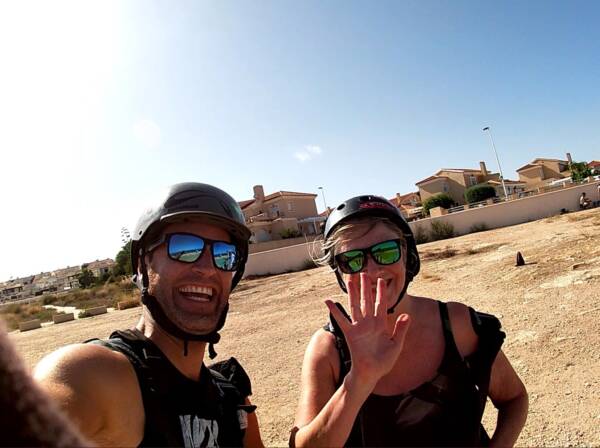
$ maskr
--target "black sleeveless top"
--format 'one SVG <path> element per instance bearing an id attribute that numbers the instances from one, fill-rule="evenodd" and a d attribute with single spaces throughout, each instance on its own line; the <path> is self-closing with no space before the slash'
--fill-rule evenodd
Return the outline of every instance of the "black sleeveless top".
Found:
<path id="1" fill-rule="evenodd" d="M 99 344 L 124 354 L 128 358 L 135 370 L 142 394 L 145 415 L 144 436 L 140 446 L 158 447 L 175 446 L 190 448 L 225 446 L 242 446 L 247 422 L 247 413 L 254 411 L 255 407 L 244 405 L 245 398 L 251 394 L 250 380 L 241 366 L 234 358 L 216 364 L 208 368 L 203 363 L 200 368 L 198 381 L 192 381 L 180 373 L 161 352 L 158 347 L 136 330 L 113 332 L 108 340 L 92 340 L 87 342 Z"/>
<path id="2" fill-rule="evenodd" d="M 404 394 L 389 396 L 371 394 L 364 403 L 355 421 L 345 446 L 488 446 L 490 440 L 483 427 L 481 421 L 486 402 L 492 364 L 503 342 L 505 335 L 500 329 L 500 322 L 493 316 L 476 312 L 470 309 L 473 326 L 479 337 L 478 350 L 471 355 L 463 359 L 458 351 L 452 332 L 446 304 L 438 301 L 442 320 L 445 348 L 443 359 L 434 378 Z M 334 333 L 341 359 L 340 383 L 349 370 L 349 354 L 344 340 L 340 341 L 340 333 L 331 324 L 327 330 Z"/>

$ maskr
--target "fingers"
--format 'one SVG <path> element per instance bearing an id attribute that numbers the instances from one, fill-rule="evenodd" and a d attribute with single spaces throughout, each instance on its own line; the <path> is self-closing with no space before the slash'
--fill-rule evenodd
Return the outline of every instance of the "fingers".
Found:
<path id="1" fill-rule="evenodd" d="M 377 289 L 375 303 L 375 315 L 377 318 L 384 319 L 387 315 L 387 309 L 386 286 L 386 282 L 381 278 L 377 278 Z"/>
<path id="2" fill-rule="evenodd" d="M 345 336 L 347 331 L 350 328 L 351 324 L 347 318 L 337 306 L 334 302 L 330 300 L 326 300 L 325 303 L 329 310 L 331 314 L 336 321 Z"/>
<path id="3" fill-rule="evenodd" d="M 361 301 L 361 309 L 364 317 L 369 317 L 374 315 L 374 300 L 372 292 L 372 283 L 370 277 L 365 273 L 360 273 Z"/>
<path id="4" fill-rule="evenodd" d="M 347 286 L 348 292 L 349 304 L 351 317 L 353 322 L 356 322 L 362 319 L 363 315 L 361 311 L 360 300 L 361 295 L 360 292 L 360 281 L 358 275 L 350 275 Z"/>
<path id="5" fill-rule="evenodd" d="M 397 343 L 400 350 L 402 349 L 411 321 L 409 315 L 405 314 L 401 314 L 397 318 L 391 338 L 395 342 Z"/>

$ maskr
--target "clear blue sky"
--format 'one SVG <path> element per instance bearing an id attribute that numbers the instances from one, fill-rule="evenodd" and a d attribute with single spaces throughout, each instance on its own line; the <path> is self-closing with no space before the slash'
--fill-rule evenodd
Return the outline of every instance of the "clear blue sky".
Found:
<path id="1" fill-rule="evenodd" d="M 239 200 L 251 198 L 253 184 L 263 184 L 267 193 L 282 189 L 315 193 L 323 185 L 329 206 L 366 191 L 387 196 L 415 190 L 414 183 L 443 167 L 476 167 L 481 159 L 494 171 L 498 170 L 483 126 L 491 125 L 507 179 L 516 177 L 515 169 L 536 157 L 563 158 L 568 150 L 575 160 L 600 159 L 600 2 L 492 1 L 207 1 L 145 2 L 3 2 L 0 8 L 0 52 L 3 56 L 0 86 L 1 234 L 0 280 L 114 256 L 120 247 L 120 227 L 132 227 L 140 211 L 167 184 L 182 181 L 202 181 L 220 186 Z"/>

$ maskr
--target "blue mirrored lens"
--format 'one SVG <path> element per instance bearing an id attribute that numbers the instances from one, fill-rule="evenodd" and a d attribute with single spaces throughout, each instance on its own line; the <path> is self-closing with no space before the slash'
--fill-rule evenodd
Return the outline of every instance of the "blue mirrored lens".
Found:
<path id="1" fill-rule="evenodd" d="M 213 259 L 216 267 L 222 270 L 229 271 L 236 270 L 238 261 L 238 252 L 236 246 L 232 244 L 223 242 L 213 242 L 212 245 Z"/>
<path id="2" fill-rule="evenodd" d="M 197 236 L 181 234 L 172 234 L 169 240 L 168 249 L 169 257 L 176 260 L 189 263 L 197 261 L 201 255 L 205 245 L 203 239 Z"/>

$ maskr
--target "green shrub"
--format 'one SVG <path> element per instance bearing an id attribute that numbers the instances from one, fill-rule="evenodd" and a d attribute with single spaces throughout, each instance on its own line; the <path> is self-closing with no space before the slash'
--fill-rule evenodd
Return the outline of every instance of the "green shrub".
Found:
<path id="1" fill-rule="evenodd" d="M 287 228 L 280 232 L 281 239 L 286 239 L 299 237 L 302 235 L 300 231 L 293 229 L 292 229 Z"/>
<path id="2" fill-rule="evenodd" d="M 113 275 L 117 277 L 122 276 L 128 276 L 132 275 L 131 255 L 131 240 L 129 240 L 120 250 L 115 257 L 115 264 L 112 269 Z"/>
<path id="3" fill-rule="evenodd" d="M 429 210 L 438 206 L 443 208 L 448 209 L 454 206 L 455 202 L 448 194 L 444 193 L 439 193 L 428 198 L 424 201 L 422 205 L 424 214 L 429 215 Z"/>
<path id="4" fill-rule="evenodd" d="M 416 227 L 413 233 L 415 240 L 416 244 L 421 244 L 426 243 L 429 241 L 429 237 L 426 231 L 420 226 L 416 226 Z"/>
<path id="5" fill-rule="evenodd" d="M 464 194 L 465 199 L 467 203 L 473 203 L 487 200 L 496 196 L 496 192 L 495 188 L 490 185 L 484 184 L 478 184 L 480 185 L 475 185 L 467 189 Z"/>
<path id="6" fill-rule="evenodd" d="M 572 162 L 569 168 L 572 174 L 571 175 L 573 182 L 581 181 L 592 175 L 592 172 L 585 162 Z"/>
<path id="7" fill-rule="evenodd" d="M 486 224 L 482 222 L 483 223 L 479 223 L 473 224 L 470 228 L 470 232 L 473 233 L 489 230 Z"/>
<path id="8" fill-rule="evenodd" d="M 446 239 L 454 237 L 454 227 L 449 223 L 441 221 L 435 221 L 431 223 L 430 240 L 434 241 Z"/>

